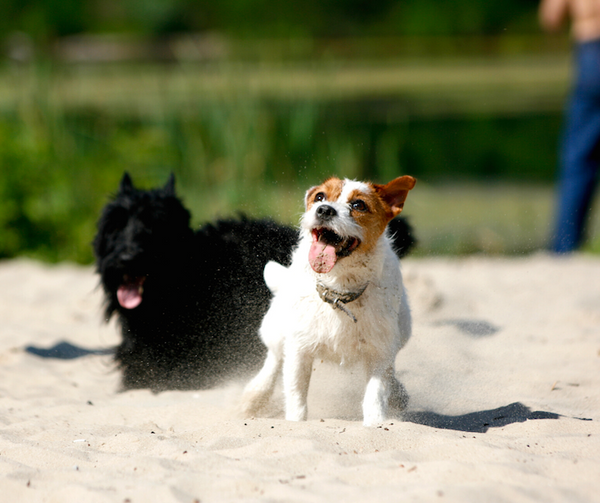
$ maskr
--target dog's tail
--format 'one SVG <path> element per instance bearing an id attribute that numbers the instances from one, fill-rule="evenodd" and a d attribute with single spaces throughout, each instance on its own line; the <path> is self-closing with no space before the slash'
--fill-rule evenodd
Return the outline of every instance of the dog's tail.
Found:
<path id="1" fill-rule="evenodd" d="M 406 217 L 397 217 L 389 222 L 388 227 L 388 234 L 391 240 L 393 248 L 399 258 L 405 257 L 414 247 L 417 243 L 412 226 L 409 223 Z"/>
<path id="2" fill-rule="evenodd" d="M 263 274 L 265 282 L 267 286 L 274 295 L 285 280 L 286 282 L 286 277 L 288 269 L 284 266 L 274 261 L 269 261 L 265 266 Z"/>

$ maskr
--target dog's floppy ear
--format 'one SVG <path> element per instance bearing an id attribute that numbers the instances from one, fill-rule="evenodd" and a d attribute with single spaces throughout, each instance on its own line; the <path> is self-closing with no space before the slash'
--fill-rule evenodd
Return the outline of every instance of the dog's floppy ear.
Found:
<path id="1" fill-rule="evenodd" d="M 383 201 L 387 203 L 391 211 L 391 215 L 390 218 L 397 216 L 402 210 L 409 191 L 416 185 L 416 179 L 406 174 L 405 176 L 399 177 L 384 185 L 374 184 L 374 188 L 383 200 Z"/>
<path id="2" fill-rule="evenodd" d="M 119 188 L 119 192 L 122 193 L 126 193 L 132 191 L 134 188 L 133 183 L 130 176 L 128 172 L 125 172 L 121 180 Z"/>
<path id="3" fill-rule="evenodd" d="M 169 177 L 164 187 L 163 188 L 165 195 L 170 196 L 175 196 L 175 176 L 173 172 L 171 172 Z"/>

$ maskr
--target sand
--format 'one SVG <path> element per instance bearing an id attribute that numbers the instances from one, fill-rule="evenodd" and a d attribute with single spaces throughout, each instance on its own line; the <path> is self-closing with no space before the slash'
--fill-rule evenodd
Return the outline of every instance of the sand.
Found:
<path id="1" fill-rule="evenodd" d="M 119 340 L 115 326 L 100 323 L 101 294 L 92 268 L 70 265 L 48 266 L 25 260 L 0 262 L 0 496 L 1 501 L 94 502 L 174 502 L 249 501 L 326 502 L 336 501 L 577 502 L 600 501 L 600 258 L 580 255 L 560 259 L 542 254 L 521 258 L 484 257 L 408 259 L 402 264 L 414 312 L 414 336 L 396 360 L 399 374 L 412 398 L 405 420 L 391 419 L 379 428 L 363 428 L 359 417 L 360 385 L 357 369 L 339 369 L 317 362 L 309 399 L 309 421 L 301 423 L 286 422 L 282 417 L 243 418 L 237 410 L 243 382 L 232 382 L 218 389 L 154 394 L 144 390 L 118 392 L 119 376 L 108 355 L 94 351 L 113 347 Z M 59 358 L 33 354 L 67 341 Z"/>

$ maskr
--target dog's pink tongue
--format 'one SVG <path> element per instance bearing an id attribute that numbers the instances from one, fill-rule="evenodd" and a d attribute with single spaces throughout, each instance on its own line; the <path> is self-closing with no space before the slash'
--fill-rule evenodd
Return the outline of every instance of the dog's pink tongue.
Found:
<path id="1" fill-rule="evenodd" d="M 332 270 L 337 260 L 336 250 L 334 246 L 319 241 L 314 238 L 309 253 L 309 262 L 313 270 L 318 273 L 327 273 Z"/>
<path id="2" fill-rule="evenodd" d="M 120 286 L 117 291 L 117 298 L 120 305 L 126 309 L 133 309 L 142 303 L 142 294 L 143 290 L 142 287 L 143 279 L 132 282 L 128 282 Z"/>

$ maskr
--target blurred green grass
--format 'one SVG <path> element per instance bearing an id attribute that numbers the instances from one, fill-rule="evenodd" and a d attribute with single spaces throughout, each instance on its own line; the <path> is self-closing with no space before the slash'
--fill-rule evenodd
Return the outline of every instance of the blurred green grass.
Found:
<path id="1" fill-rule="evenodd" d="M 405 172 L 419 177 L 419 184 L 405 206 L 420 243 L 417 254 L 527 253 L 544 247 L 550 231 L 556 151 L 562 105 L 568 85 L 569 60 L 564 54 L 557 57 L 533 56 L 487 59 L 479 57 L 445 60 L 328 61 L 284 63 L 272 61 L 161 65 L 139 64 L 5 66 L 0 72 L 0 258 L 25 254 L 48 261 L 73 260 L 89 264 L 96 220 L 109 195 L 115 191 L 123 171 L 130 171 L 136 184 L 147 187 L 163 184 L 171 170 L 177 174 L 179 191 L 193 215 L 195 224 L 240 211 L 254 216 L 270 216 L 287 223 L 297 224 L 305 189 L 330 175 L 385 181 Z M 600 250 L 598 217 L 593 222 L 590 250 Z"/>
<path id="2" fill-rule="evenodd" d="M 317 102 L 401 97 L 401 104 L 394 108 L 410 115 L 429 116 L 476 113 L 515 114 L 557 110 L 564 100 L 570 72 L 570 58 L 566 53 L 489 58 L 480 56 L 468 58 L 372 61 L 368 60 L 299 62 L 291 63 L 272 61 L 253 63 L 238 61 L 225 61 L 202 64 L 182 62 L 174 65 L 144 64 L 63 65 L 30 69 L 14 68 L 0 72 L 0 110 L 14 110 L 16 103 L 29 100 L 33 95 L 55 108 L 66 111 L 90 108 L 101 109 L 106 113 L 152 119 L 168 113 L 193 114 L 197 108 L 218 101 L 275 100 Z"/>

